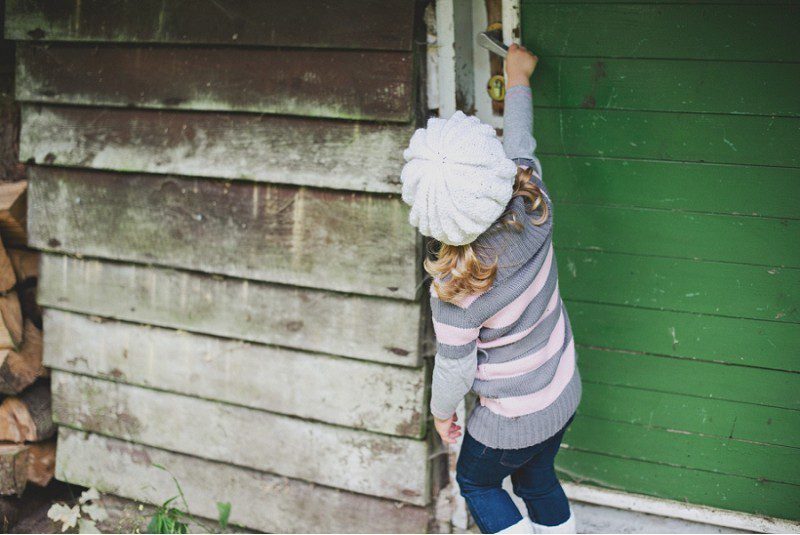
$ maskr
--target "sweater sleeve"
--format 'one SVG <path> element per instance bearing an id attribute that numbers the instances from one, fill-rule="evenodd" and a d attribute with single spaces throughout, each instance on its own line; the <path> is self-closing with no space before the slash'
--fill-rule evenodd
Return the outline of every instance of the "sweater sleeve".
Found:
<path id="1" fill-rule="evenodd" d="M 537 144 L 533 134 L 533 112 L 531 87 L 518 85 L 510 88 L 506 91 L 504 117 L 503 144 L 507 157 L 513 160 L 519 165 L 526 165 L 532 167 L 537 174 L 541 177 L 541 165 L 535 154 Z"/>
<path id="2" fill-rule="evenodd" d="M 434 327 L 437 340 L 437 350 L 433 372 L 430 408 L 432 414 L 439 419 L 446 419 L 454 414 L 459 403 L 472 387 L 477 369 L 477 341 L 481 326 L 474 323 L 466 310 L 452 304 L 441 301 L 433 294 L 431 300 Z"/>

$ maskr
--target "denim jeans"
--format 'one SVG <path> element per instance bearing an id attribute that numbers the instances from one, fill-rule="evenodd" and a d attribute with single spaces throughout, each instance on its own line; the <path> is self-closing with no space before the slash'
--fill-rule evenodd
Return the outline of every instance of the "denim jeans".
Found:
<path id="1" fill-rule="evenodd" d="M 458 460 L 456 479 L 471 513 L 482 533 L 494 533 L 513 525 L 522 519 L 520 512 L 506 491 L 502 489 L 502 482 L 507 476 L 511 475 L 514 493 L 524 500 L 530 519 L 537 524 L 552 526 L 561 524 L 568 520 L 570 512 L 567 498 L 556 476 L 554 462 L 564 433 L 573 419 L 574 415 L 557 434 L 541 443 L 521 449 L 497 449 L 484 446 L 466 431 Z"/>

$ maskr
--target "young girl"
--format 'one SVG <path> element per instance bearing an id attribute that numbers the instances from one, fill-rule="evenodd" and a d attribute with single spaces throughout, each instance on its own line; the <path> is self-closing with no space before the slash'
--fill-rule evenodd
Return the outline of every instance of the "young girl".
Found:
<path id="1" fill-rule="evenodd" d="M 449 119 L 430 118 L 426 129 L 417 129 L 404 156 L 407 162 L 402 171 L 403 200 L 411 206 L 410 223 L 440 243 L 434 260 L 426 260 L 425 268 L 432 277 L 431 301 L 437 344 L 430 408 L 439 434 L 445 443 L 454 443 L 461 434 L 454 411 L 466 393 L 473 389 L 481 400 L 470 415 L 457 466 L 457 483 L 482 533 L 575 533 L 575 521 L 554 469 L 554 460 L 565 430 L 573 418 L 582 393 L 569 317 L 560 297 L 552 240 L 553 208 L 541 175 L 541 166 L 534 153 L 530 78 L 539 59 L 522 47 L 512 45 L 506 60 L 508 87 L 505 100 L 504 137 L 502 145 L 492 127 L 459 112 Z M 525 501 L 529 519 L 522 516 L 501 483 L 510 474 L 515 494 Z"/>

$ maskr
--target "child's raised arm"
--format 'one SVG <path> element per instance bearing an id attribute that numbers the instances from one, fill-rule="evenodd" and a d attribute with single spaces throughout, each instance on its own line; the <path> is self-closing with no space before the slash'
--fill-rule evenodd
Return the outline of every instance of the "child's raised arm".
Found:
<path id="1" fill-rule="evenodd" d="M 506 69 L 508 88 L 506 92 L 505 102 L 503 144 L 507 157 L 513 160 L 519 165 L 531 166 L 541 178 L 541 165 L 535 154 L 536 142 L 533 136 L 533 119 L 532 96 L 530 85 L 530 78 L 536 67 L 539 58 L 520 45 L 510 45 L 506 61 Z"/>

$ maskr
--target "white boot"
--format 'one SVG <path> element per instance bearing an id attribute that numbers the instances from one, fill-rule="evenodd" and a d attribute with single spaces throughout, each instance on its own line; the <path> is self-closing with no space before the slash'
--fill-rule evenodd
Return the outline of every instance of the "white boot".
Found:
<path id="1" fill-rule="evenodd" d="M 533 528 L 533 524 L 528 517 L 523 517 L 520 521 L 496 533 L 503 534 L 532 534 L 536 533 Z"/>
<path id="2" fill-rule="evenodd" d="M 531 522 L 533 528 L 533 532 L 537 534 L 577 534 L 575 515 L 570 510 L 570 516 L 564 523 L 554 526 L 547 526 L 538 524 Z"/>

